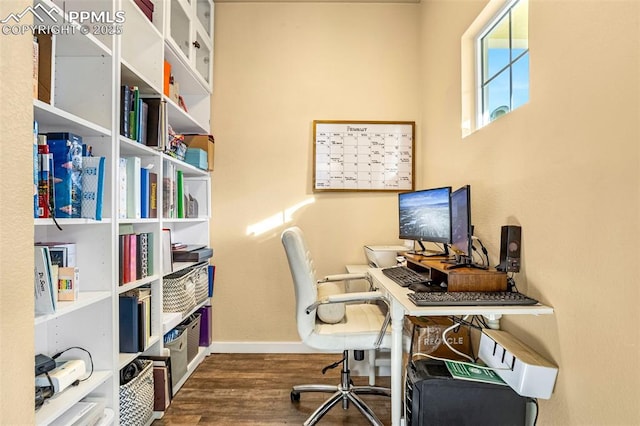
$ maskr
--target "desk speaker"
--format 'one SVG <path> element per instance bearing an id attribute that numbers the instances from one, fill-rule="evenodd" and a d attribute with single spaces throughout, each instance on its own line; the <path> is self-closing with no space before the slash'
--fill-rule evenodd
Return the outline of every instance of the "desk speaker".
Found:
<path id="1" fill-rule="evenodd" d="M 521 240 L 521 227 L 513 225 L 506 225 L 501 228 L 500 264 L 496 268 L 497 270 L 505 272 L 520 272 Z"/>

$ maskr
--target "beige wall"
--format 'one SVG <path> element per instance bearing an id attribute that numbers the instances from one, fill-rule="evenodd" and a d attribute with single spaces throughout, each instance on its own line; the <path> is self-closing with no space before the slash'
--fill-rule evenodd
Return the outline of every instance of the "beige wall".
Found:
<path id="1" fill-rule="evenodd" d="M 640 425 L 639 394 L 639 295 L 638 254 L 639 226 L 640 54 L 640 3 L 635 1 L 530 1 L 531 92 L 528 104 L 466 138 L 460 137 L 460 37 L 486 3 L 477 1 L 423 1 L 421 11 L 421 48 L 424 106 L 420 139 L 424 146 L 424 181 L 428 184 L 448 182 L 455 186 L 470 182 L 472 189 L 472 214 L 477 234 L 486 244 L 495 261 L 499 251 L 500 225 L 517 223 L 523 227 L 523 269 L 516 277 L 519 289 L 556 308 L 553 317 L 505 319 L 502 325 L 561 367 L 553 399 L 541 402 L 540 424 L 575 425 Z"/>
<path id="2" fill-rule="evenodd" d="M 312 193 L 312 120 L 317 119 L 369 120 L 415 120 L 419 119 L 418 74 L 418 4 L 222 3 L 216 5 L 213 124 L 216 141 L 216 162 L 213 177 L 213 209 L 212 236 L 216 268 L 214 332 L 216 342 L 278 342 L 299 341 L 295 327 L 293 287 L 279 236 L 285 226 L 297 224 L 305 230 L 320 274 L 343 272 L 345 263 L 364 263 L 363 244 L 397 243 L 396 193 Z M 282 221 L 284 210 L 311 199 L 315 201 L 293 212 L 291 222 L 278 225 L 260 236 L 246 235 L 247 227 L 270 218 Z"/>
<path id="3" fill-rule="evenodd" d="M 0 425 L 34 424 L 34 385 L 32 379 L 34 372 L 33 321 L 33 197 L 27 194 L 33 194 L 32 161 L 32 122 L 33 118 L 31 74 L 31 37 L 24 37 L 0 35 L 0 131 L 3 136 L 0 141 L 0 367 Z M 30 1 L 11 1 L 0 2 L 0 17 L 4 18 L 10 12 L 20 12 Z"/>
<path id="4" fill-rule="evenodd" d="M 485 3 L 481 1 L 424 1 L 421 5 L 313 4 L 218 4 L 216 12 L 216 84 L 213 127 L 217 142 L 212 235 L 216 252 L 215 341 L 296 341 L 290 279 L 278 238 L 282 225 L 258 237 L 245 236 L 246 228 L 310 197 L 311 127 L 312 119 L 405 119 L 418 121 L 418 183 L 423 186 L 472 184 L 474 224 L 494 259 L 498 253 L 499 227 L 507 222 L 523 225 L 523 271 L 516 276 L 520 289 L 555 307 L 553 317 L 505 319 L 502 324 L 561 367 L 553 399 L 541 402 L 541 424 L 582 425 L 640 425 L 638 302 L 639 176 L 640 13 L 637 1 L 531 1 L 531 103 L 465 139 L 460 139 L 460 37 Z M 33 368 L 33 311 L 30 286 L 32 226 L 29 197 L 16 198 L 12 195 L 30 193 L 30 83 L 29 42 L 3 36 L 0 45 L 0 128 L 21 144 L 12 144 L 6 137 L 0 145 L 0 277 L 0 360 L 6 367 L 0 373 L 0 424 L 32 424 L 32 381 L 26 380 Z M 395 237 L 395 197 L 388 194 L 315 194 L 315 202 L 294 212 L 292 221 L 306 229 L 320 274 L 333 272 L 347 262 L 363 262 L 362 243 L 390 243 Z M 1 2 L 0 13 L 23 8 L 28 2 Z M 14 281 L 29 285 L 8 287 Z"/>
<path id="5" fill-rule="evenodd" d="M 316 119 L 406 119 L 418 122 L 417 187 L 471 184 L 475 230 L 497 264 L 501 224 L 520 224 L 523 228 L 523 269 L 516 277 L 519 289 L 556 308 L 553 317 L 505 318 L 502 325 L 561 367 L 553 399 L 541 401 L 540 424 L 585 425 L 627 425 L 640 424 L 637 362 L 639 358 L 637 241 L 639 237 L 639 142 L 640 130 L 639 3 L 634 1 L 530 1 L 531 102 L 463 140 L 461 136 L 460 38 L 487 2 L 447 0 L 408 5 L 262 3 L 218 4 L 216 10 L 216 49 L 213 127 L 217 142 L 214 181 L 212 241 L 215 248 L 216 277 L 214 330 L 216 342 L 296 341 L 290 279 L 278 237 L 285 225 L 298 224 L 307 232 L 320 274 L 338 271 L 344 263 L 364 261 L 360 247 L 365 243 L 393 243 L 396 233 L 396 198 L 387 194 L 312 194 L 311 187 L 311 120 Z M 298 210 L 290 223 L 278 225 L 259 237 L 246 236 L 247 227 L 313 196 L 316 201 Z"/>

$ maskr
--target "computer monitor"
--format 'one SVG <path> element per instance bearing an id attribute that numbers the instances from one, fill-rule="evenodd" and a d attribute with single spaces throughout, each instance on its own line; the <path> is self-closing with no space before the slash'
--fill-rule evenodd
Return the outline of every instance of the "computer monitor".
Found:
<path id="1" fill-rule="evenodd" d="M 464 256 L 471 259 L 472 253 L 471 245 L 472 243 L 471 238 L 472 234 L 471 229 L 471 211 L 470 186 L 466 185 L 451 193 L 451 220 L 452 226 L 451 249 L 457 256 Z"/>
<path id="2" fill-rule="evenodd" d="M 451 212 L 450 207 L 451 187 L 443 187 L 409 192 L 399 193 L 398 197 L 399 215 L 399 239 L 413 240 L 419 243 L 423 251 L 425 250 L 422 242 L 442 243 L 446 245 L 451 242 Z"/>

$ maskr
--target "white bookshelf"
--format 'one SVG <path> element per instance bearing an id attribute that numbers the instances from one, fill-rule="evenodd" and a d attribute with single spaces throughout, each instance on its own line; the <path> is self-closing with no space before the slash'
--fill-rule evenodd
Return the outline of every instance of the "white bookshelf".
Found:
<path id="1" fill-rule="evenodd" d="M 165 314 L 162 310 L 162 228 L 171 229 L 174 241 L 210 245 L 210 174 L 149 147 L 120 135 L 120 89 L 122 85 L 138 86 L 142 96 L 167 99 L 167 120 L 176 133 L 210 134 L 210 99 L 212 91 L 213 4 L 211 0 L 176 0 L 184 16 L 178 22 L 172 14 L 171 1 L 154 0 L 153 22 L 149 21 L 133 0 L 98 0 L 88 3 L 84 0 L 34 0 L 34 6 L 39 4 L 60 15 L 71 10 L 124 11 L 125 18 L 120 35 L 54 35 L 52 45 L 52 98 L 50 103 L 34 100 L 34 118 L 38 123 L 40 133 L 69 132 L 81 136 L 84 143 L 92 146 L 94 155 L 106 157 L 105 188 L 101 221 L 86 219 L 57 219 L 61 232 L 52 219 L 34 219 L 35 241 L 50 242 L 70 242 L 76 244 L 76 264 L 80 269 L 80 295 L 76 302 L 59 302 L 56 313 L 34 317 L 35 352 L 50 356 L 72 346 L 82 347 L 91 353 L 94 369 L 89 379 L 50 398 L 36 413 L 36 425 L 48 425 L 85 397 L 96 397 L 105 400 L 105 424 L 119 424 L 119 374 L 121 369 L 140 355 L 165 355 L 163 336 L 191 313 Z M 158 176 L 157 204 L 158 218 L 136 219 L 118 219 L 118 158 L 140 156 L 143 165 L 152 165 Z M 119 353 L 119 296 L 142 286 L 150 286 L 152 294 L 150 343 L 145 353 Z M 124 224 L 133 227 L 134 232 L 153 232 L 153 275 L 119 286 L 119 227 Z M 182 172 L 199 204 L 199 217 L 188 219 L 162 217 L 164 167 L 170 163 Z M 163 93 L 163 65 L 165 60 L 171 62 L 172 72 L 188 108 L 188 113 Z M 200 50 L 191 44 L 186 52 L 178 46 L 170 30 L 181 22 L 188 22 L 187 40 L 199 40 Z M 180 386 L 210 352 L 208 348 L 200 348 Z M 89 364 L 85 354 L 76 350 L 60 358 L 83 358 Z M 174 264 L 174 271 L 189 267 L 194 263 Z M 209 299 L 195 308 L 210 304 Z M 154 413 L 156 419 L 163 413 Z"/>

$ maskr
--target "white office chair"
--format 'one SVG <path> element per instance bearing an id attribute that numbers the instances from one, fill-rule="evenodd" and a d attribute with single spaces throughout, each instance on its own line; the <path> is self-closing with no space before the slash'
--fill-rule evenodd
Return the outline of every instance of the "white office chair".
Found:
<path id="1" fill-rule="evenodd" d="M 314 266 L 302 232 L 298 227 L 292 227 L 283 232 L 281 238 L 287 257 L 295 288 L 297 328 L 303 343 L 315 349 L 331 351 L 343 350 L 343 359 L 328 368 L 342 364 L 341 384 L 335 386 L 315 384 L 293 386 L 291 393 L 292 402 L 299 401 L 301 392 L 325 392 L 334 393 L 305 421 L 304 426 L 315 424 L 340 400 L 345 410 L 351 401 L 372 425 L 383 425 L 373 412 L 358 395 L 363 394 L 391 397 L 390 389 L 376 386 L 354 386 L 351 381 L 348 365 L 348 350 L 361 351 L 377 349 L 381 347 L 390 348 L 390 334 L 387 330 L 389 322 L 389 314 L 385 315 L 375 301 L 387 301 L 380 292 L 336 293 L 319 297 L 334 280 L 331 276 L 321 281 L 316 281 Z M 345 279 L 346 274 L 332 277 L 336 279 Z M 363 357 L 356 355 L 356 360 Z"/>

